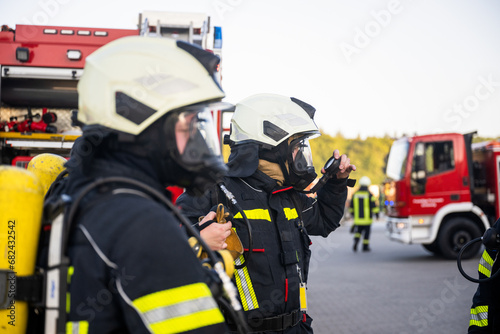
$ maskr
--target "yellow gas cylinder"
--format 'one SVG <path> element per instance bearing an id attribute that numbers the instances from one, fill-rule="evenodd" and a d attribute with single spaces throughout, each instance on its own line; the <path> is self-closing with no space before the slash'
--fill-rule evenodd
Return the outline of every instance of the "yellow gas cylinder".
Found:
<path id="1" fill-rule="evenodd" d="M 38 179 L 33 173 L 22 168 L 7 166 L 0 166 L 0 270 L 12 270 L 18 276 L 26 276 L 34 274 L 37 249 L 42 216 L 44 192 Z M 7 309 L 0 310 L 0 333 L 10 333 L 14 334 L 26 332 L 28 309 L 27 302 L 15 301 L 9 301 Z M 15 278 L 10 273 L 7 278 L 6 298 L 15 293 Z"/>
<path id="2" fill-rule="evenodd" d="M 38 178 L 41 184 L 43 189 L 43 193 L 46 194 L 51 185 L 58 175 L 65 169 L 64 165 L 67 161 L 66 159 L 59 155 L 48 153 L 42 153 L 32 158 L 28 164 L 27 169 L 35 174 Z"/>

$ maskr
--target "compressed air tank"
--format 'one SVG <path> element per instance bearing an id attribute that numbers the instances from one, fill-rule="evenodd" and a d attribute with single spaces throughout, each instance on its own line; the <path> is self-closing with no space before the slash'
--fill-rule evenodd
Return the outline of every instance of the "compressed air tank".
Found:
<path id="1" fill-rule="evenodd" d="M 66 159 L 59 155 L 54 154 L 50 153 L 42 153 L 32 158 L 28 164 L 27 170 L 33 172 L 37 177 L 39 182 L 43 189 L 43 193 L 46 194 L 51 185 L 57 177 L 65 168 L 64 166 L 67 161 Z"/>
<path id="2" fill-rule="evenodd" d="M 0 302 L 7 307 L 0 310 L 0 333 L 19 334 L 26 332 L 28 317 L 28 302 L 17 301 L 13 299 L 16 287 L 15 276 L 28 276 L 34 274 L 42 216 L 44 191 L 40 182 L 35 174 L 22 168 L 10 166 L 0 166 L 0 270 L 6 278 L 6 286 L 0 286 Z"/>

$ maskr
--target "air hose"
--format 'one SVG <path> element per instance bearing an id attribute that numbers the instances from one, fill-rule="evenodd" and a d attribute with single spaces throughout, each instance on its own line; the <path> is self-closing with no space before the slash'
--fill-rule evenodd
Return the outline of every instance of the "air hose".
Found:
<path id="1" fill-rule="evenodd" d="M 457 257 L 457 265 L 459 270 L 463 277 L 472 282 L 477 283 L 483 283 L 488 282 L 494 279 L 499 276 L 500 270 L 499 270 L 493 275 L 491 277 L 480 279 L 473 278 L 467 274 L 465 272 L 462 267 L 462 254 L 468 247 L 477 242 L 482 242 L 487 248 L 498 251 L 500 242 L 499 236 L 497 230 L 493 228 L 489 228 L 482 237 L 476 238 L 466 243 L 460 250 Z"/>
<path id="2" fill-rule="evenodd" d="M 220 183 L 218 185 L 225 195 L 229 201 L 233 204 L 237 211 L 241 213 L 242 217 L 245 222 L 248 232 L 248 252 L 246 256 L 244 256 L 244 262 L 239 265 L 235 265 L 235 269 L 240 269 L 244 268 L 247 264 L 253 251 L 253 244 L 252 229 L 249 221 L 244 211 L 238 203 L 235 198 L 233 194 L 226 188 L 224 184 Z"/>

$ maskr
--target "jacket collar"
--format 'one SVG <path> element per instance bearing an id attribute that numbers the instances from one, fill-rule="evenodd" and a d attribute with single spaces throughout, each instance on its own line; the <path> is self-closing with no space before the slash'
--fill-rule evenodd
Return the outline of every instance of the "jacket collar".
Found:
<path id="1" fill-rule="evenodd" d="M 150 162 L 145 159 L 130 155 L 113 152 L 114 154 L 94 158 L 87 173 L 83 173 L 83 170 L 79 168 L 72 168 L 68 176 L 72 180 L 70 188 L 74 191 L 88 183 L 100 178 L 118 176 L 131 178 L 144 183 L 156 189 L 161 192 L 165 192 L 165 189 L 157 179 L 153 167 Z"/>
<path id="2" fill-rule="evenodd" d="M 279 186 L 276 181 L 261 171 L 257 170 L 250 176 L 246 178 L 241 179 L 251 186 L 257 189 L 261 189 L 267 193 L 275 193 L 289 190 L 294 188 L 287 186 Z"/>

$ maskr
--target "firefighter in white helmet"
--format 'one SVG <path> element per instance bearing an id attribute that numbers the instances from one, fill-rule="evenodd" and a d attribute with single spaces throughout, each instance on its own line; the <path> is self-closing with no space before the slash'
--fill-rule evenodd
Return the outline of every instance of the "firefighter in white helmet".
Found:
<path id="1" fill-rule="evenodd" d="M 186 235 L 173 211 L 161 202 L 149 188 L 163 194 L 167 185 L 181 185 L 191 193 L 202 192 L 213 183 L 221 181 L 226 169 L 222 159 L 210 109 L 232 107 L 220 102 L 224 94 L 216 79 L 217 57 L 191 44 L 163 38 L 126 37 L 107 44 L 87 57 L 84 73 L 78 85 L 79 101 L 78 120 L 83 123 L 83 135 L 74 148 L 67 166 L 69 173 L 61 191 L 75 199 L 83 189 L 93 182 L 107 177 L 120 178 L 116 181 L 99 186 L 81 199 L 69 239 L 68 253 L 71 265 L 68 276 L 68 312 L 66 330 L 72 333 L 163 333 L 167 332 L 220 333 L 225 331 L 224 318 L 207 284 L 208 280 L 205 272 L 188 243 Z M 131 178 L 137 186 L 119 179 Z"/>
<path id="2" fill-rule="evenodd" d="M 367 252 L 371 250 L 369 242 L 370 239 L 371 225 L 373 221 L 372 215 L 378 215 L 379 211 L 375 197 L 369 192 L 368 188 L 371 184 L 371 180 L 367 176 L 363 176 L 359 181 L 360 187 L 354 194 L 351 200 L 349 211 L 353 216 L 353 224 L 354 240 L 353 251 L 356 252 L 361 237 L 363 237 L 362 245 L 362 251 Z"/>
<path id="3" fill-rule="evenodd" d="M 246 98 L 237 104 L 231 123 L 229 169 L 228 176 L 224 180 L 224 185 L 234 196 L 243 212 L 226 200 L 224 195 L 216 187 L 199 199 L 183 193 L 177 202 L 194 223 L 200 215 L 205 215 L 212 207 L 220 202 L 228 206 L 233 215 L 232 223 L 239 236 L 245 251 L 235 262 L 238 267 L 235 273 L 235 280 L 248 323 L 253 332 L 312 333 L 311 319 L 306 312 L 306 286 L 308 275 L 310 235 L 320 235 L 324 237 L 337 228 L 342 217 L 347 194 L 347 177 L 355 168 L 345 154 L 341 156 L 336 149 L 333 155 L 340 160 L 340 170 L 318 192 L 317 200 L 300 193 L 316 178 L 308 139 L 321 135 L 313 119 L 316 110 L 310 105 L 298 99 L 274 94 L 259 94 Z M 243 214 L 249 219 L 250 228 L 244 223 Z M 230 329 L 235 326 L 229 322 Z"/>

